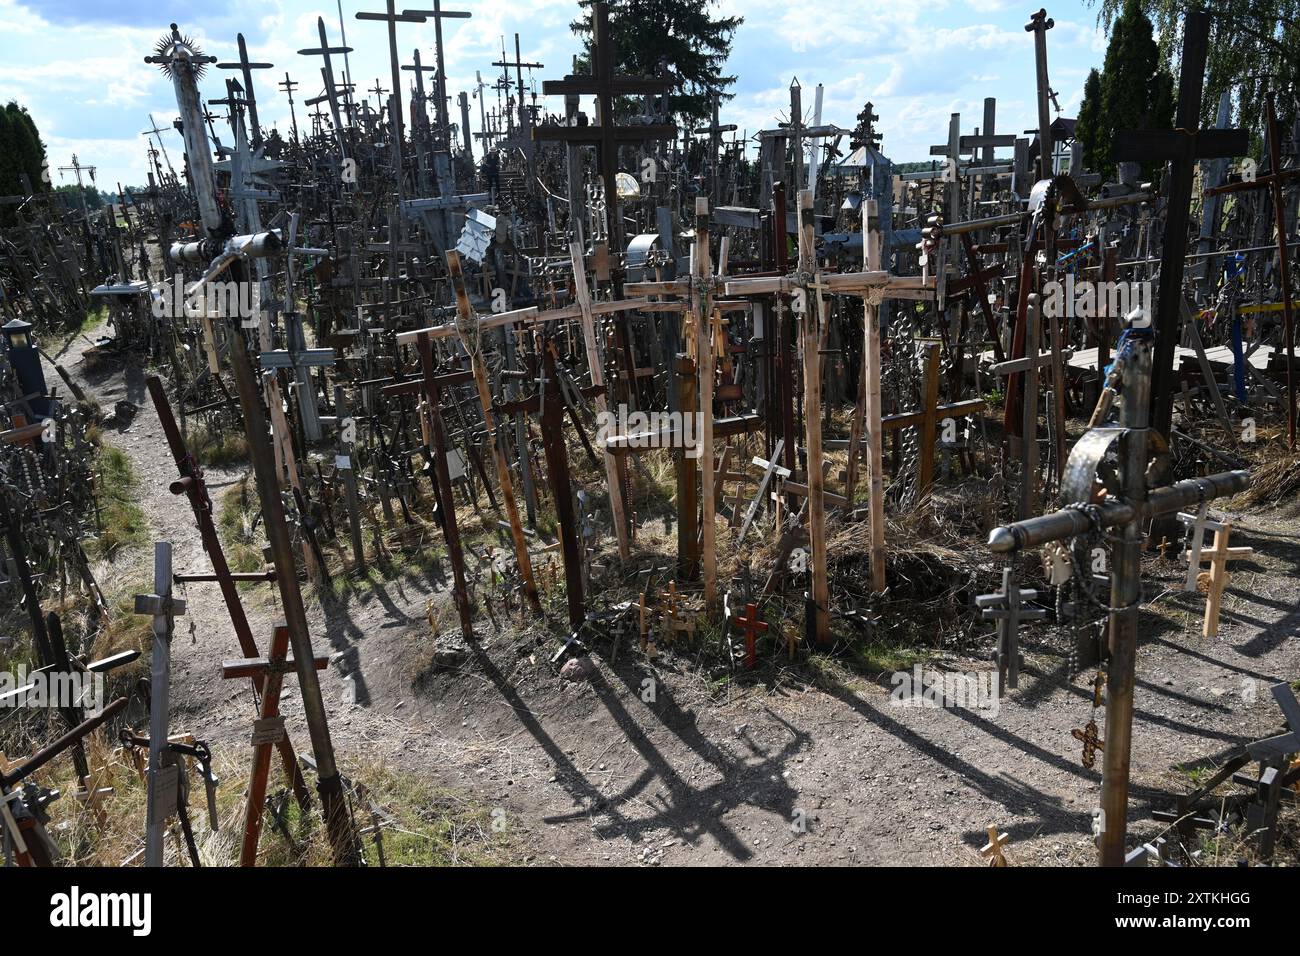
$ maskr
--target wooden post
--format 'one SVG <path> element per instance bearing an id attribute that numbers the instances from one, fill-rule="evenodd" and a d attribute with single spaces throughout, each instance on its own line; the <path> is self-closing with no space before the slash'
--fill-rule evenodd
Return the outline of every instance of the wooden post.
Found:
<path id="1" fill-rule="evenodd" d="M 417 337 L 417 346 L 420 355 L 433 454 L 433 465 L 441 506 L 443 530 L 453 571 L 454 585 L 453 594 L 461 626 L 462 635 L 466 641 L 474 641 L 472 616 L 466 582 L 464 559 L 455 512 L 455 502 L 448 468 L 445 429 L 441 413 L 441 393 L 434 369 L 431 337 L 426 333 Z"/>
<path id="2" fill-rule="evenodd" d="M 450 249 L 446 254 L 448 268 L 456 297 L 461 341 L 469 357 L 486 426 L 492 447 L 497 476 L 507 516 L 521 582 L 526 598 L 535 610 L 541 610 L 529 555 L 502 441 L 498 435 L 485 364 L 477 340 L 477 333 L 470 335 L 476 324 L 476 318 L 471 308 L 464 282 L 459 253 Z M 527 464 L 521 455 L 521 465 L 526 468 Z"/>
<path id="3" fill-rule="evenodd" d="M 701 468 L 702 504 L 702 534 L 701 559 L 706 613 L 713 613 L 717 602 L 716 503 L 712 494 L 714 465 L 713 452 L 713 396 L 714 362 L 712 333 L 713 317 L 712 293 L 703 291 L 711 276 L 708 200 L 703 197 L 696 197 L 696 227 L 693 277 L 700 288 L 689 299 L 697 337 L 697 370 L 699 378 L 698 407 L 698 454 Z M 697 300 L 696 295 L 703 295 L 703 302 Z"/>
<path id="4" fill-rule="evenodd" d="M 698 474 L 695 463 L 683 446 L 673 450 L 676 468 L 678 524 L 678 576 L 684 580 L 697 580 L 699 573 L 698 532 Z M 683 417 L 696 407 L 696 380 L 694 363 L 684 353 L 676 358 L 678 409 Z"/>
<path id="5" fill-rule="evenodd" d="M 544 387 L 541 397 L 542 435 L 550 482 L 560 529 L 570 627 L 577 629 L 585 619 L 585 605 L 582 581 L 582 565 L 581 552 L 577 541 L 572 489 L 570 484 L 568 460 L 563 440 L 563 406 L 556 374 L 554 342 L 545 342 L 542 351 Z"/>
<path id="6" fill-rule="evenodd" d="M 334 398 L 336 422 L 340 435 L 340 453 L 336 458 L 336 471 L 341 473 L 345 487 L 346 501 L 349 517 L 349 534 L 354 562 L 354 570 L 364 571 L 366 566 L 362 539 L 360 511 L 355 466 L 353 460 L 354 444 L 350 437 L 350 427 L 355 427 L 354 420 L 350 417 L 343 386 L 335 385 Z"/>
<path id="7" fill-rule="evenodd" d="M 609 406 L 606 393 L 603 367 L 597 342 L 590 292 L 587 282 L 581 244 L 570 243 L 570 257 L 573 271 L 575 299 L 581 312 L 581 322 L 589 372 L 592 386 L 599 389 L 594 399 L 598 414 L 607 419 L 609 414 Z M 613 526 L 621 560 L 626 561 L 630 558 L 630 544 L 624 502 L 625 488 L 622 481 L 617 459 L 606 448 L 603 453 Z M 629 391 L 635 393 L 636 381 L 629 381 Z"/>
<path id="8" fill-rule="evenodd" d="M 168 748 L 170 673 L 170 652 L 174 615 L 185 613 L 185 602 L 172 599 L 172 561 L 171 542 L 155 542 L 154 557 L 154 593 L 135 597 L 135 613 L 152 615 L 153 647 L 150 677 L 149 754 L 145 865 L 149 867 L 163 867 L 163 842 L 166 820 L 170 814 L 165 794 L 178 791 L 179 783 L 174 774 L 185 772 L 172 758 L 165 767 L 164 760 L 172 756 Z"/>
<path id="9" fill-rule="evenodd" d="M 938 415 L 938 397 L 940 381 L 940 343 L 935 340 L 923 340 L 921 344 L 923 367 L 923 395 L 922 420 L 920 428 L 920 445 L 917 494 L 919 498 L 929 494 L 933 483 L 937 421 Z"/>
<path id="10" fill-rule="evenodd" d="M 319 774 L 318 791 L 336 865 L 355 866 L 359 859 L 359 850 L 347 811 L 328 727 L 328 721 L 317 675 L 307 664 L 312 656 L 311 639 L 293 557 L 291 544 L 266 429 L 266 417 L 260 405 L 249 353 L 241 329 L 230 328 L 233 352 L 231 365 L 234 372 L 269 545 L 277 573 L 276 578 L 295 656 L 299 663 L 300 691 Z M 232 268 L 237 280 L 248 281 L 246 264 L 237 261 Z"/>
<path id="11" fill-rule="evenodd" d="M 832 642 L 829 627 L 829 597 L 822 458 L 822 421 L 820 364 L 819 347 L 823 302 L 820 285 L 804 291 L 807 299 L 802 328 L 804 379 L 805 443 L 807 455 L 807 478 L 809 491 L 808 518 L 812 588 L 811 599 L 815 605 L 812 614 L 813 632 L 808 635 L 820 646 L 827 646 Z M 820 274 L 816 264 L 812 191 L 804 190 L 799 193 L 799 264 L 801 272 Z"/>
<path id="12" fill-rule="evenodd" d="M 886 587 L 885 559 L 882 404 L 881 395 L 881 353 L 879 308 L 864 296 L 865 310 L 863 368 L 861 374 L 866 381 L 862 397 L 867 429 L 869 482 L 869 558 L 872 590 L 878 593 Z M 877 200 L 873 198 L 865 204 L 864 227 L 867 231 L 864 241 L 864 252 L 869 272 L 880 268 L 880 237 Z M 852 491 L 846 494 L 852 507 Z"/>

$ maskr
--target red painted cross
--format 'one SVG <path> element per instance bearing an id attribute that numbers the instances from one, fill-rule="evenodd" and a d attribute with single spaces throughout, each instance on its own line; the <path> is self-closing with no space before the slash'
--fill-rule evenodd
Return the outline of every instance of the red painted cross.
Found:
<path id="1" fill-rule="evenodd" d="M 745 656 L 744 665 L 747 670 L 754 668 L 756 661 L 756 652 L 755 645 L 757 636 L 767 631 L 769 625 L 758 618 L 757 607 L 754 603 L 748 603 L 745 608 L 744 614 L 735 618 L 736 624 L 741 627 L 745 637 Z"/>

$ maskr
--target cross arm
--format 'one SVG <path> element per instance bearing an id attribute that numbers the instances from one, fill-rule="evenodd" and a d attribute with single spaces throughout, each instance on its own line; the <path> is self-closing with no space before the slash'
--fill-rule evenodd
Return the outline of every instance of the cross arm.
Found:
<path id="1" fill-rule="evenodd" d="M 293 673 L 296 668 L 296 660 L 291 656 L 281 661 L 274 661 L 265 657 L 228 660 L 222 663 L 222 676 L 227 679 L 256 677 L 276 672 L 283 673 Z M 318 671 L 327 669 L 329 661 L 328 655 L 318 654 L 313 656 L 313 668 Z"/>
<path id="2" fill-rule="evenodd" d="M 1120 130 L 1116 132 L 1113 153 L 1117 160 L 1144 162 L 1157 162 L 1179 158 L 1196 159 L 1229 158 L 1243 155 L 1248 151 L 1249 143 L 1248 132 L 1240 129 L 1215 129 L 1192 132 L 1182 129 L 1170 130 Z"/>
<path id="3" fill-rule="evenodd" d="M 616 141 L 629 142 L 658 139 L 672 139 L 676 137 L 677 126 L 669 124 L 655 124 L 607 127 L 603 125 L 573 126 L 564 126 L 557 124 L 547 124 L 532 127 L 532 137 L 534 141 L 550 141 L 576 143 L 587 143 L 600 142 L 608 131 Z"/>

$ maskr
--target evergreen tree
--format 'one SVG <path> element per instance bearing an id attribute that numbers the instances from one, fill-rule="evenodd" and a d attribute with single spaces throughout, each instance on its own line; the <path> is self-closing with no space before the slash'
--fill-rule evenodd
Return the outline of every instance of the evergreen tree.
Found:
<path id="1" fill-rule="evenodd" d="M 1085 162 L 1091 170 L 1110 178 L 1116 174 L 1116 163 L 1113 156 L 1115 132 L 1124 129 L 1168 128 L 1172 125 L 1174 96 L 1172 76 L 1161 67 L 1159 48 L 1154 38 L 1153 25 L 1142 9 L 1141 0 L 1122 0 L 1122 11 L 1113 21 L 1099 83 L 1089 76 L 1080 115 L 1083 141 Z M 1156 170 L 1154 163 L 1146 172 L 1152 176 Z"/>
<path id="2" fill-rule="evenodd" d="M 713 17 L 709 11 L 718 0 L 609 0 L 611 38 L 616 50 L 615 71 L 637 76 L 657 76 L 662 62 L 679 81 L 668 101 L 672 120 L 688 126 L 712 120 L 712 96 L 716 92 L 722 100 L 733 98 L 726 90 L 735 83 L 736 76 L 722 74 L 735 31 L 743 21 L 742 17 Z M 584 37 L 586 53 L 579 59 L 578 70 L 589 70 L 592 27 L 592 0 L 580 0 L 585 15 L 571 24 L 573 32 Z M 625 98 L 618 111 L 639 110 L 639 100 Z"/>
<path id="3" fill-rule="evenodd" d="M 1233 91 L 1235 104 L 1235 124 L 1260 134 L 1264 92 L 1294 89 L 1300 75 L 1300 0 L 1138 0 L 1137 5 L 1150 17 L 1160 32 L 1159 48 L 1162 62 L 1171 72 L 1178 67 L 1177 59 L 1181 52 L 1181 18 L 1188 9 L 1204 9 L 1211 17 L 1211 32 L 1200 120 L 1202 127 L 1214 124 L 1219 100 L 1224 90 Z M 1100 0 L 1100 21 L 1108 26 L 1133 0 Z M 1286 96 L 1279 98 L 1279 118 L 1285 127 L 1292 120 L 1294 98 Z"/>
<path id="4" fill-rule="evenodd" d="M 1085 81 L 1083 99 L 1077 116 L 1075 135 L 1081 146 L 1082 160 L 1085 168 L 1090 171 L 1097 171 L 1107 161 L 1100 150 L 1100 145 L 1102 118 L 1101 93 L 1102 87 L 1100 71 L 1093 67 Z"/>
<path id="5" fill-rule="evenodd" d="M 46 154 L 36 126 L 26 108 L 11 101 L 5 108 L 10 140 L 7 146 L 13 150 L 14 180 L 11 189 L 5 190 L 5 194 L 21 194 L 22 189 L 19 171 L 26 173 L 34 191 L 39 192 L 48 189 L 43 173 L 46 166 Z"/>

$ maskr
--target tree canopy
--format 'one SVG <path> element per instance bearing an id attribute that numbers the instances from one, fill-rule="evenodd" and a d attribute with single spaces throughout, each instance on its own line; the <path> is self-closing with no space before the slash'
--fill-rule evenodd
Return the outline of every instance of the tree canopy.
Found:
<path id="1" fill-rule="evenodd" d="M 709 10 L 718 0 L 609 0 L 611 36 L 616 49 L 617 70 L 628 74 L 651 76 L 659 74 L 661 62 L 680 80 L 669 100 L 669 110 L 673 120 L 689 125 L 711 120 L 713 93 L 725 100 L 734 96 L 726 91 L 736 80 L 735 75 L 725 75 L 722 70 L 730 51 L 732 37 L 743 21 L 743 17 L 714 17 Z M 592 27 L 592 0 L 581 0 L 584 15 L 570 25 L 574 33 L 584 37 L 586 52 L 579 60 L 579 69 L 589 68 Z"/>
<path id="2" fill-rule="evenodd" d="M 1174 116 L 1173 77 L 1161 64 L 1159 47 L 1154 37 L 1153 23 L 1141 9 L 1142 0 L 1123 0 L 1122 10 L 1110 25 L 1110 36 L 1101 73 L 1093 69 L 1087 79 L 1075 133 L 1082 145 L 1085 166 L 1106 176 L 1114 175 L 1116 165 L 1112 156 L 1115 131 L 1124 129 L 1169 128 Z"/>
<path id="3" fill-rule="evenodd" d="M 1128 5 L 1134 2 L 1151 20 L 1159 32 L 1159 51 L 1162 63 L 1173 73 L 1179 66 L 1182 16 L 1190 9 L 1203 9 L 1212 19 L 1205 85 L 1200 117 L 1202 125 L 1213 125 L 1222 92 L 1232 92 L 1235 124 L 1258 134 L 1262 126 L 1263 100 L 1267 90 L 1293 89 L 1300 78 L 1300 0 L 1100 0 L 1099 20 L 1111 30 Z M 1290 119 L 1294 105 L 1285 97 L 1277 103 L 1282 118 Z"/>
<path id="4" fill-rule="evenodd" d="M 46 154 L 36 126 L 27 110 L 12 100 L 0 112 L 0 195 L 21 195 L 24 191 L 20 174 L 26 173 L 34 191 L 43 191 L 49 187 L 43 172 L 46 167 Z"/>

